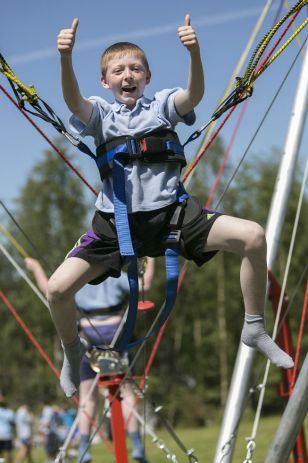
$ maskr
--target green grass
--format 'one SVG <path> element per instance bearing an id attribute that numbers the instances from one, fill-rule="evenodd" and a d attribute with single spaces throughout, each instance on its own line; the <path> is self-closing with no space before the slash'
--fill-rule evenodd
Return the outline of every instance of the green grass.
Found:
<path id="1" fill-rule="evenodd" d="M 186 447 L 195 449 L 195 455 L 198 459 L 199 463 L 212 463 L 220 430 L 219 424 L 203 428 L 176 429 L 176 433 Z M 265 459 L 279 423 L 280 416 L 261 418 L 256 440 L 256 446 L 253 457 L 253 463 L 264 463 Z M 246 457 L 246 447 L 247 443 L 245 438 L 251 434 L 254 417 L 246 415 L 240 426 L 232 461 L 235 463 L 242 463 Z M 174 442 L 166 430 L 159 428 L 156 432 L 158 436 L 171 451 L 174 452 L 179 463 L 187 463 L 188 459 Z M 160 463 L 169 462 L 164 452 L 157 447 L 148 436 L 145 443 L 146 447 L 146 452 L 149 463 Z M 115 463 L 114 457 L 104 444 L 96 444 L 92 446 L 93 463 Z M 34 463 L 43 463 L 45 459 L 42 448 L 34 450 Z M 130 443 L 127 439 L 128 450 L 130 456 Z M 133 459 L 129 458 L 129 463 L 133 463 Z"/>

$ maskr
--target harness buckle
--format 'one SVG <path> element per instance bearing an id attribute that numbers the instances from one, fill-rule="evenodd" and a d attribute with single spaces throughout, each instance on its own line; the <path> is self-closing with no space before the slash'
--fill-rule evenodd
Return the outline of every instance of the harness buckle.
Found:
<path id="1" fill-rule="evenodd" d="M 185 209 L 187 201 L 185 200 L 184 200 L 177 205 L 169 222 L 169 226 L 171 229 L 175 229 L 181 227 L 182 225 L 185 213 Z"/>
<path id="2" fill-rule="evenodd" d="M 164 237 L 164 244 L 168 246 L 173 245 L 178 245 L 181 239 L 181 230 L 177 229 L 176 229 L 169 231 L 169 234 Z"/>
<path id="3" fill-rule="evenodd" d="M 147 137 L 140 140 L 139 141 L 139 148 L 141 152 L 141 154 L 154 153 L 161 153 L 166 152 L 167 149 L 166 144 L 164 140 L 157 137 Z"/>
<path id="4" fill-rule="evenodd" d="M 126 139 L 126 145 L 128 150 L 128 154 L 131 161 L 132 160 L 138 159 L 142 157 L 142 152 L 140 148 L 140 143 L 134 138 L 127 136 Z"/>

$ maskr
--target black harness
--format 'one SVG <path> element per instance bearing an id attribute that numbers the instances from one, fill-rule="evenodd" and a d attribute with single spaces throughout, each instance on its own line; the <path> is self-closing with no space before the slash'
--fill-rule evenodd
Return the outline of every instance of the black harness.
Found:
<path id="1" fill-rule="evenodd" d="M 147 163 L 155 163 L 166 162 L 179 163 L 183 168 L 186 164 L 186 161 L 183 148 L 175 131 L 167 129 L 158 129 L 140 137 L 124 136 L 118 137 L 99 146 L 96 150 L 96 156 L 95 160 L 100 173 L 102 181 L 111 173 L 114 157 L 122 158 L 126 164 L 138 160 Z"/>

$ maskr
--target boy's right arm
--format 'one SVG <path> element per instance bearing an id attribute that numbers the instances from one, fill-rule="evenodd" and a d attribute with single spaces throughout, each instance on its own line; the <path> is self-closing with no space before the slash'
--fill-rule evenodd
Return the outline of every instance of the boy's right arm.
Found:
<path id="1" fill-rule="evenodd" d="M 61 30 L 58 36 L 58 47 L 61 57 L 61 74 L 62 90 L 65 101 L 69 109 L 79 120 L 85 124 L 87 124 L 91 116 L 93 108 L 92 103 L 81 95 L 76 77 L 74 71 L 72 61 L 72 51 L 74 46 L 76 33 L 79 21 L 75 18 L 73 21 L 71 28 L 67 29 Z"/>

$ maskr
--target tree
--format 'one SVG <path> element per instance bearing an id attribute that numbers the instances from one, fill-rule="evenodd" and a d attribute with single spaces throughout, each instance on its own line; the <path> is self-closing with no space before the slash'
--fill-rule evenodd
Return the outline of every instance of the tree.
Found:
<path id="1" fill-rule="evenodd" d="M 37 250 L 37 254 L 24 236 L 14 224 L 10 225 L 11 233 L 30 255 L 39 259 L 48 274 L 54 271 L 85 229 L 88 207 L 83 186 L 73 171 L 53 152 L 49 150 L 43 153 L 43 158 L 34 168 L 17 198 L 14 216 L 20 226 Z M 1 315 L 2 328 L 0 344 L 1 362 L 9 367 L 0 372 L 0 387 L 17 400 L 50 398 L 55 398 L 59 392 L 55 378 L 10 313 L 2 310 Z M 7 296 L 43 348 L 53 361 L 58 356 L 55 347 L 60 345 L 47 309 L 23 280 L 13 272 L 10 264 L 6 263 L 0 274 L 1 285 L 7 292 Z M 23 258 L 9 245 L 11 253 L 22 268 L 24 268 Z M 67 144 L 62 141 L 55 141 L 69 159 L 73 158 L 67 153 Z"/>

